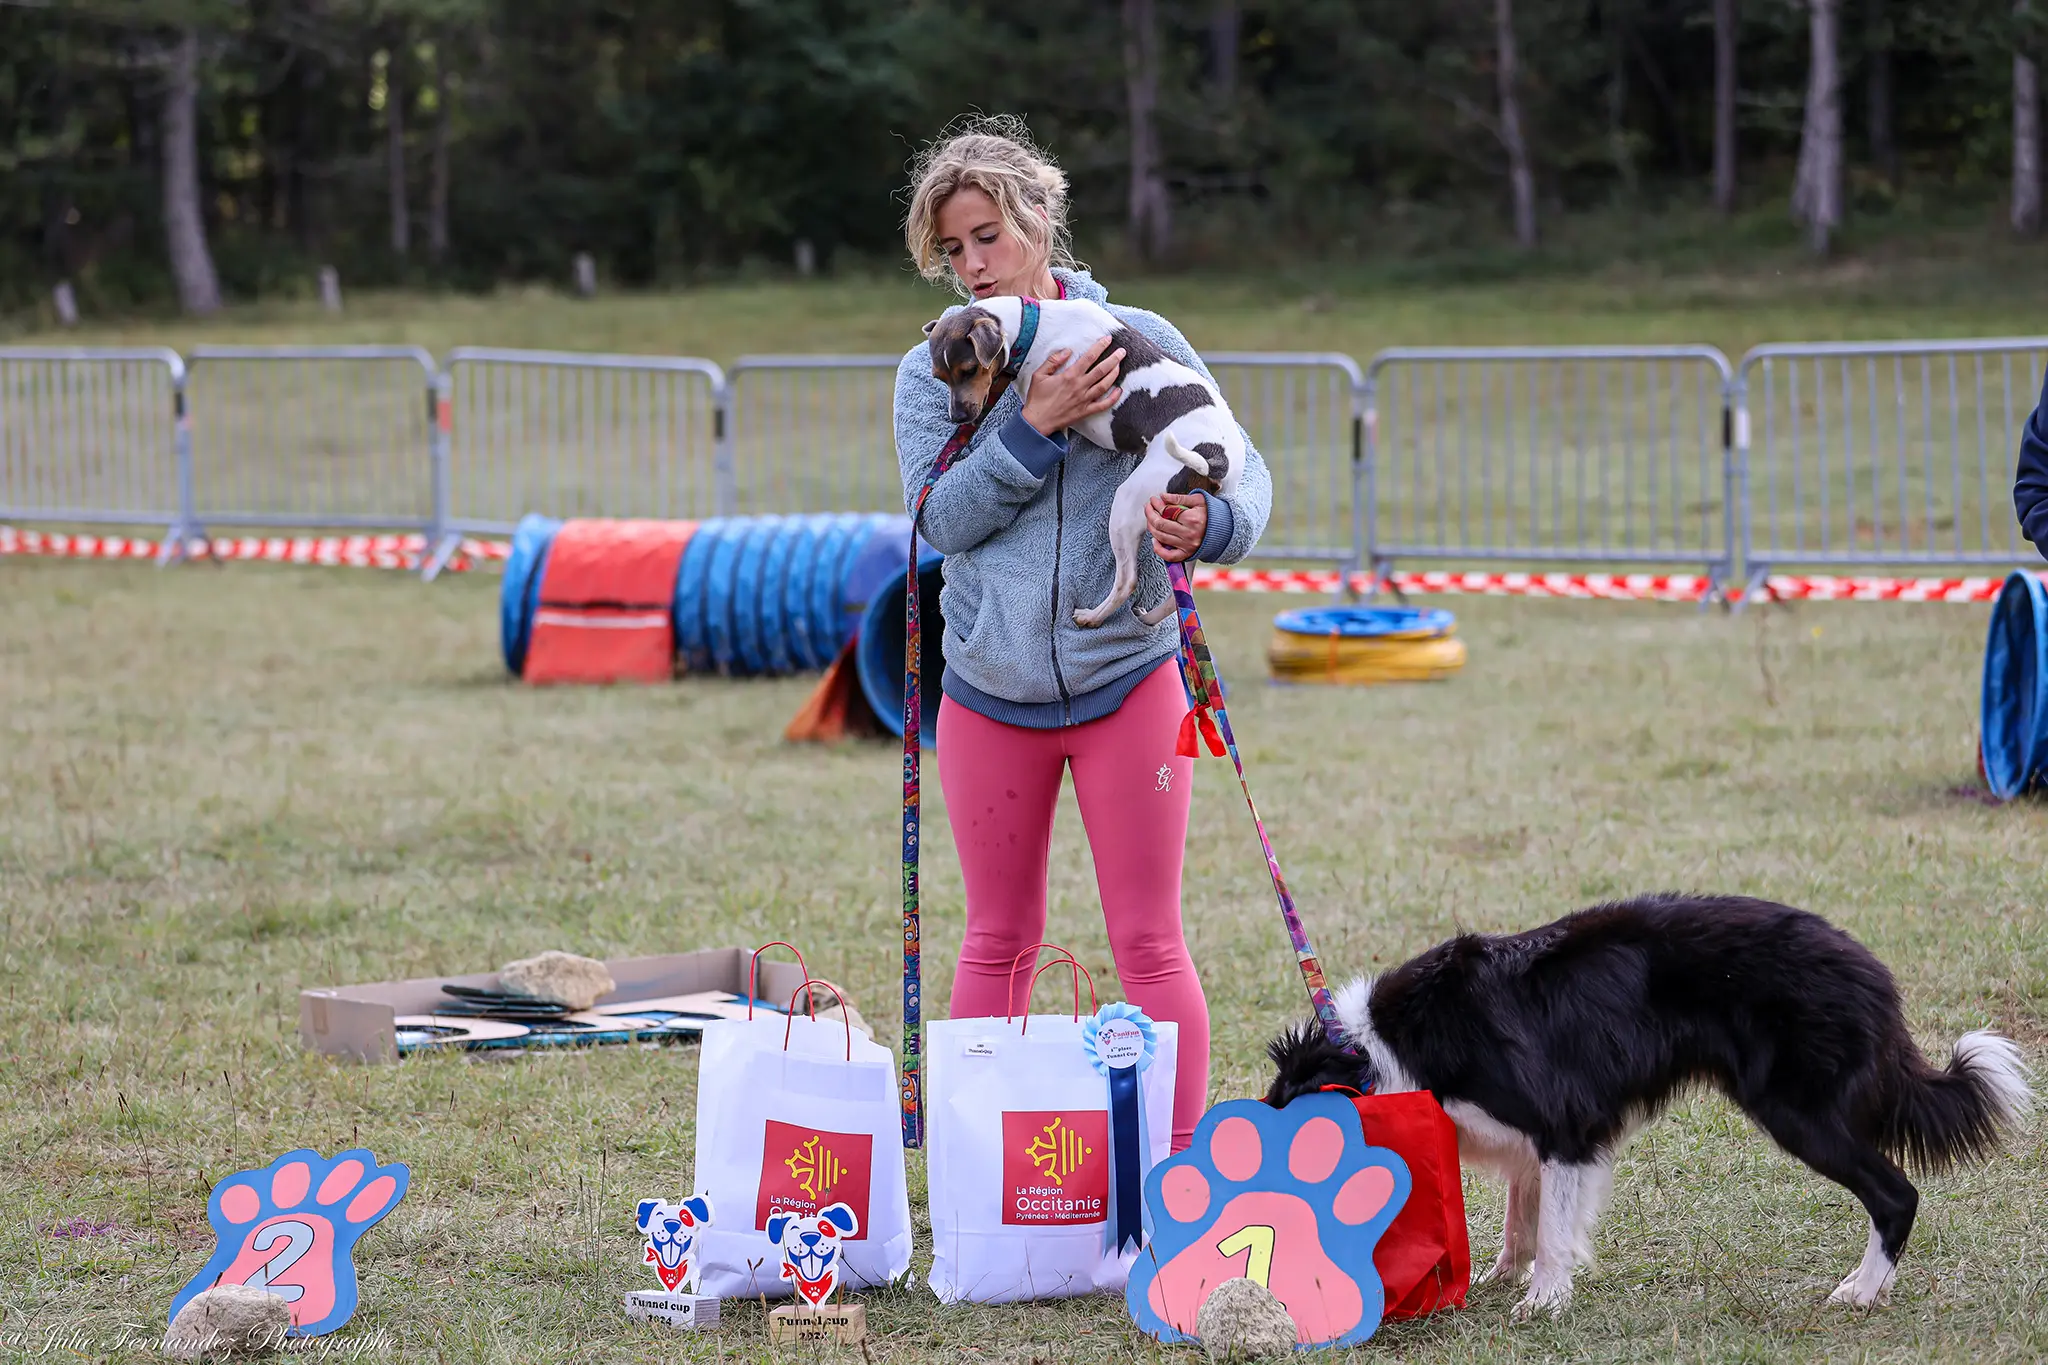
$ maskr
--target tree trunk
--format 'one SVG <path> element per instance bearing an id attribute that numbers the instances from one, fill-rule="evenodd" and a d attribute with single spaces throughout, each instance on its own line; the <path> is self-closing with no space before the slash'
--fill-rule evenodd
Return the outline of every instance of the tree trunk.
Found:
<path id="1" fill-rule="evenodd" d="M 1507 156 L 1516 241 L 1524 248 L 1532 248 L 1537 240 L 1535 184 L 1522 124 L 1517 87 L 1517 52 L 1513 24 L 1513 0 L 1495 0 L 1496 70 L 1501 139 Z"/>
<path id="2" fill-rule="evenodd" d="M 73 254 L 69 221 L 73 210 L 72 176 L 78 160 L 75 153 L 63 157 L 58 164 L 64 172 L 62 176 L 45 178 L 41 192 L 42 250 L 46 267 L 59 277 L 70 273 Z M 54 128 L 64 129 L 70 123 L 71 89 L 68 66 L 53 64 L 48 77 L 49 122 Z"/>
<path id="3" fill-rule="evenodd" d="M 1837 0 L 1809 0 L 1811 43 L 1808 86 L 1799 160 L 1792 201 L 1793 218 L 1808 228 L 1810 245 L 1815 255 L 1826 255 L 1832 234 L 1842 218 L 1842 127 L 1840 97 Z"/>
<path id="4" fill-rule="evenodd" d="M 286 195 L 286 210 L 296 241 L 302 250 L 311 252 L 318 239 L 314 218 L 308 170 L 314 159 L 313 120 L 309 112 L 312 92 L 320 80 L 313 66 L 317 59 L 312 52 L 301 51 L 295 64 L 296 69 L 290 84 L 290 150 Z"/>
<path id="5" fill-rule="evenodd" d="M 1156 261 L 1166 256 L 1170 242 L 1170 211 L 1161 158 L 1156 121 L 1159 52 L 1156 0 L 1123 0 L 1123 47 L 1129 118 L 1130 164 L 1128 227 L 1132 249 L 1139 257 Z"/>
<path id="6" fill-rule="evenodd" d="M 435 119 L 432 136 L 428 250 L 431 261 L 439 265 L 445 259 L 449 243 L 448 232 L 450 95 L 442 51 L 437 48 L 434 91 Z"/>
<path id="7" fill-rule="evenodd" d="M 199 44 L 197 33 L 188 29 L 169 51 L 160 111 L 163 208 L 169 262 L 183 312 L 193 315 L 211 314 L 222 306 L 218 280 L 208 244 L 202 208 L 197 140 L 197 116 Z"/>
<path id="8" fill-rule="evenodd" d="M 1893 33 L 1884 8 L 1884 0 L 1868 0 L 1866 51 L 1866 117 L 1870 156 L 1873 167 L 1895 187 L 1899 184 L 1899 165 L 1896 145 L 1893 99 Z"/>
<path id="9" fill-rule="evenodd" d="M 1241 38 L 1241 11 L 1238 0 L 1213 0 L 1210 22 L 1210 44 L 1212 88 L 1220 112 L 1225 112 L 1234 101 L 1237 83 L 1239 50 Z"/>
<path id="10" fill-rule="evenodd" d="M 1627 111 L 1627 72 L 1629 52 L 1626 16 L 1618 0 L 1607 0 L 1601 16 L 1608 28 L 1609 54 L 1611 66 L 1607 105 L 1609 151 L 1617 175 L 1627 193 L 1633 197 L 1638 188 L 1638 179 L 1626 123 Z"/>
<path id="11" fill-rule="evenodd" d="M 405 148 L 405 90 L 402 71 L 402 42 L 395 42 L 390 46 L 386 72 L 385 112 L 387 125 L 387 148 L 390 243 L 393 252 L 402 258 L 409 254 L 411 232 L 408 202 Z"/>
<path id="12" fill-rule="evenodd" d="M 1737 0 L 1714 0 L 1714 35 L 1715 57 L 1714 83 L 1713 200 L 1716 210 L 1726 216 L 1734 211 L 1737 186 L 1736 106 L 1737 92 Z"/>
<path id="13" fill-rule="evenodd" d="M 2023 46 L 2015 50 L 2013 58 L 2013 134 L 2011 224 L 2016 233 L 2033 234 L 2041 225 L 2040 100 L 2037 66 Z M 2028 0 L 2018 0 L 2015 11 L 2024 17 L 2028 6 Z"/>

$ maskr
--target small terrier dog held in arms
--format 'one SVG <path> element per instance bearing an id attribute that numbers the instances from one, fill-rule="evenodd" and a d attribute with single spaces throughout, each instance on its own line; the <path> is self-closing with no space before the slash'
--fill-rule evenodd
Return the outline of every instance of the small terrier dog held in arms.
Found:
<path id="1" fill-rule="evenodd" d="M 1920 1198 L 1899 1162 L 1927 1171 L 1988 1154 L 2033 1105 L 2026 1067 L 2016 1045 L 1988 1029 L 1963 1034 L 1945 1067 L 1930 1066 L 1908 1034 L 1892 974 L 1870 951 L 1817 915 L 1753 898 L 1656 895 L 1594 907 L 1518 935 L 1462 934 L 1377 977 L 1356 980 L 1337 994 L 1337 1015 L 1355 1055 L 1332 1044 L 1314 1023 L 1286 1032 L 1268 1047 L 1278 1073 L 1266 1099 L 1276 1107 L 1328 1085 L 1433 1093 L 1457 1127 L 1464 1159 L 1502 1172 L 1508 1185 L 1504 1246 L 1486 1280 L 1530 1278 L 1517 1318 L 1568 1306 L 1575 1266 L 1591 1262 L 1591 1231 L 1609 1190 L 1616 1152 L 1679 1093 L 1701 1083 L 1721 1090 L 1786 1151 L 1857 1196 L 1872 1223 L 1862 1263 L 1832 1292 L 1834 1301 L 1867 1307 L 1886 1298 Z"/>
<path id="2" fill-rule="evenodd" d="M 1094 608 L 1075 610 L 1074 621 L 1085 628 L 1099 627 L 1131 598 L 1138 584 L 1138 553 L 1146 531 L 1145 506 L 1156 494 L 1204 491 L 1226 498 L 1234 493 L 1246 457 L 1243 433 L 1216 385 L 1201 373 L 1168 357 L 1148 337 L 1123 325 L 1103 307 L 1086 300 L 1041 301 L 1038 331 L 1014 378 L 1021 396 L 1028 399 L 1033 374 L 1053 352 L 1064 350 L 1078 356 L 1104 336 L 1125 353 L 1117 380 L 1122 393 L 1114 407 L 1083 419 L 1072 428 L 1097 446 L 1140 459 L 1113 499 L 1108 531 L 1117 569 L 1110 594 Z M 950 387 L 950 420 L 959 423 L 978 420 L 985 411 L 995 379 L 1009 364 L 1022 327 L 1023 301 L 1011 296 L 982 300 L 926 327 L 934 374 Z M 1172 596 L 1138 614 L 1147 625 L 1157 625 L 1175 609 Z"/>

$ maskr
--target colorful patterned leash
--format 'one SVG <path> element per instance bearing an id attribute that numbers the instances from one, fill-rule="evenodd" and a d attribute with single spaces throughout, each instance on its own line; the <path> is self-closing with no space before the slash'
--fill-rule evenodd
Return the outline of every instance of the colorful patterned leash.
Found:
<path id="1" fill-rule="evenodd" d="M 1183 563 L 1169 563 L 1166 568 L 1178 611 L 1181 640 L 1180 664 L 1192 706 L 1183 720 L 1177 742 L 1177 754 L 1193 758 L 1199 756 L 1198 734 L 1215 756 L 1228 755 L 1235 768 L 1262 847 L 1278 902 L 1315 1014 L 1332 1044 L 1349 1051 L 1318 958 L 1308 937 L 1249 789 L 1220 685 Z"/>
<path id="2" fill-rule="evenodd" d="M 1014 379 L 1036 337 L 1041 311 L 1036 298 L 1022 298 L 1019 337 L 990 391 L 982 417 L 959 425 L 940 451 L 912 507 L 906 583 L 905 676 L 903 698 L 903 802 L 902 806 L 903 990 L 904 1030 L 901 1081 L 903 1146 L 907 1149 L 921 1149 L 924 1125 L 921 1044 L 921 920 L 920 899 L 921 749 L 921 620 L 919 578 L 918 527 L 924 507 L 940 477 L 962 457 L 984 419 Z"/>

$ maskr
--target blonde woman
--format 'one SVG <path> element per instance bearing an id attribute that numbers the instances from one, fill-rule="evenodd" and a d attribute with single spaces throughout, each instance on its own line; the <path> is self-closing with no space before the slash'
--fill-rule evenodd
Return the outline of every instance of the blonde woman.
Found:
<path id="1" fill-rule="evenodd" d="M 1023 1008 L 1024 978 L 1011 999 L 1010 969 L 1018 954 L 1044 937 L 1051 824 L 1064 772 L 1071 767 L 1116 966 L 1128 997 L 1152 1016 L 1180 1026 L 1173 1149 L 1185 1147 L 1206 1103 L 1210 1018 L 1182 928 L 1180 892 L 1193 763 L 1174 752 L 1187 701 L 1176 665 L 1177 621 L 1147 627 L 1130 611 L 1091 631 L 1074 625 L 1073 611 L 1104 599 L 1115 571 L 1106 531 L 1114 492 L 1137 462 L 1068 432 L 1074 422 L 1115 404 L 1122 352 L 1102 341 L 1079 356 L 1057 351 L 1035 375 L 1028 404 L 1012 389 L 990 410 L 970 447 L 934 487 L 918 529 L 944 556 L 944 697 L 938 717 L 940 780 L 966 886 L 966 929 L 949 1006 L 953 1017 L 1003 1015 Z M 919 161 L 906 226 L 907 247 L 922 274 L 969 297 L 1091 298 L 1183 363 L 1207 371 L 1181 333 L 1157 314 L 1110 304 L 1105 289 L 1073 262 L 1066 243 L 1066 179 L 1013 119 L 983 120 L 931 146 Z M 1271 476 L 1250 443 L 1235 495 L 1162 495 L 1147 510 L 1157 560 L 1144 559 L 1136 602 L 1157 602 L 1169 593 L 1163 561 L 1238 562 L 1255 544 L 1270 514 Z M 921 344 L 906 355 L 895 383 L 895 429 L 906 504 L 913 504 L 949 435 L 948 396 Z"/>

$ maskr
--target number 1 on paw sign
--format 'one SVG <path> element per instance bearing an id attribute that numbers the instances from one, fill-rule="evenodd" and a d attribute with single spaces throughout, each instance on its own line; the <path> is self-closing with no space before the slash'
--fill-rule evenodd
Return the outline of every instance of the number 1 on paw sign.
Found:
<path id="1" fill-rule="evenodd" d="M 172 1319 L 190 1298 L 221 1283 L 266 1289 L 289 1303 L 295 1337 L 321 1336 L 345 1324 L 357 1306 L 358 1296 L 352 1253 L 357 1240 L 401 1201 L 409 1186 L 409 1169 L 403 1164 L 380 1164 L 368 1150 L 353 1149 L 330 1159 L 306 1148 L 282 1155 L 265 1168 L 240 1172 L 215 1185 L 207 1210 L 218 1241 L 213 1255 L 171 1303 Z"/>
<path id="2" fill-rule="evenodd" d="M 1301 1097 L 1279 1111 L 1255 1100 L 1226 1101 L 1204 1115 L 1188 1148 L 1152 1169 L 1143 1194 L 1153 1236 L 1131 1269 L 1126 1305 L 1140 1328 L 1167 1342 L 1195 1339 L 1199 1312 L 1212 1290 L 1233 1279 L 1250 1279 L 1270 1291 L 1288 1312 L 1302 1347 L 1354 1346 L 1372 1336 L 1383 1316 L 1384 1290 L 1372 1257 L 1381 1237 L 1407 1199 L 1411 1183 L 1407 1166 L 1394 1151 L 1366 1144 L 1356 1109 L 1344 1095 L 1322 1094 Z"/>

